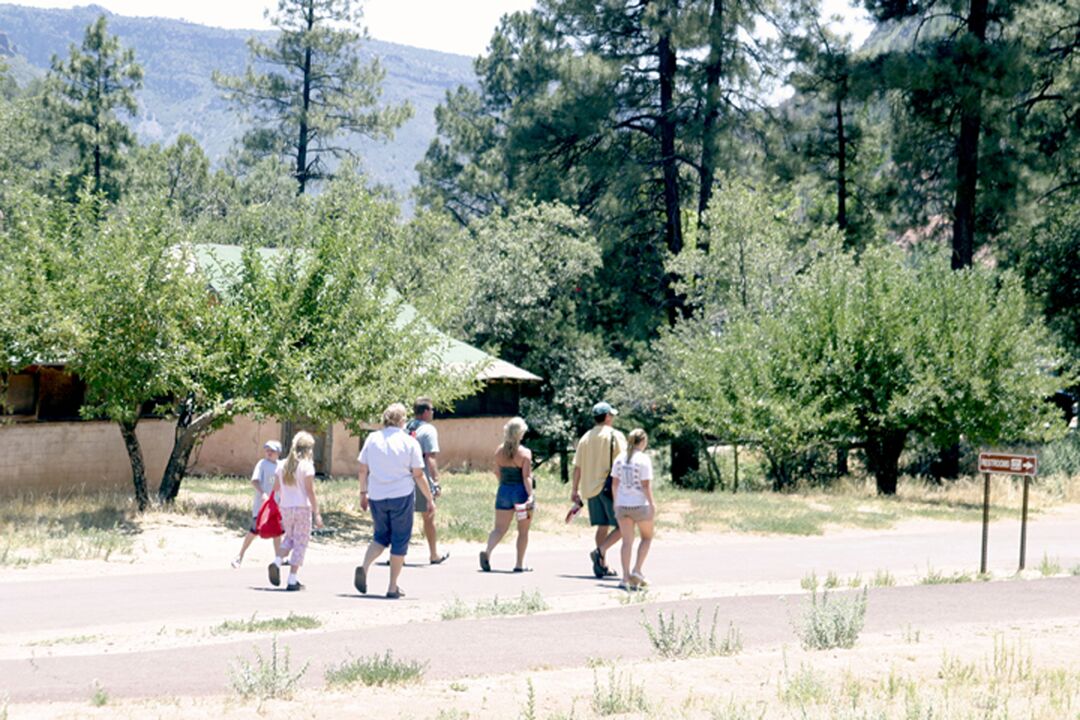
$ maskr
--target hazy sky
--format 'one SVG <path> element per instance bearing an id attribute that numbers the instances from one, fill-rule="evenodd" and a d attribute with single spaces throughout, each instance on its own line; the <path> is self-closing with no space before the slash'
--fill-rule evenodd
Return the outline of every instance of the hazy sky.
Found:
<path id="1" fill-rule="evenodd" d="M 532 7 L 534 0 L 366 0 L 363 4 L 366 24 L 373 38 L 419 47 L 473 56 L 483 53 L 499 18 L 503 14 Z M 171 0 L 94 0 L 94 3 L 120 15 L 159 16 L 184 19 L 201 24 L 231 28 L 251 29 L 269 27 L 262 12 L 269 6 L 277 7 L 276 0 L 187 0 L 181 3 Z M 827 15 L 839 14 L 844 17 L 843 29 L 852 35 L 857 47 L 873 27 L 863 11 L 850 8 L 847 0 L 823 0 Z M 43 7 L 69 8 L 90 3 L 67 0 L 15 0 L 15 4 Z"/>

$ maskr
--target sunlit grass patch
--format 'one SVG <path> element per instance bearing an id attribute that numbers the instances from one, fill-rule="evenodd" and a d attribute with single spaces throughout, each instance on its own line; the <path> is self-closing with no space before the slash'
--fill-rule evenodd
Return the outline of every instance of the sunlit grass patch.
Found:
<path id="1" fill-rule="evenodd" d="M 256 613 L 246 620 L 227 620 L 212 628 L 210 632 L 215 635 L 235 633 L 284 632 L 293 630 L 314 629 L 321 627 L 322 623 L 319 619 L 313 616 L 295 614 L 291 612 L 285 617 L 258 619 Z"/>
<path id="2" fill-rule="evenodd" d="M 328 668 L 324 674 L 328 686 L 348 686 L 359 683 L 369 686 L 402 685 L 420 682 L 426 670 L 427 664 L 417 661 L 397 660 L 389 650 L 383 655 L 376 654 L 367 657 L 350 659 Z"/>
<path id="3" fill-rule="evenodd" d="M 512 615 L 527 615 L 548 610 L 548 605 L 539 591 L 527 592 L 523 590 L 517 598 L 501 599 L 496 595 L 492 600 L 482 600 L 471 606 L 466 603 L 456 596 L 443 606 L 440 616 L 442 620 L 452 620 L 470 617 L 488 617 Z"/>

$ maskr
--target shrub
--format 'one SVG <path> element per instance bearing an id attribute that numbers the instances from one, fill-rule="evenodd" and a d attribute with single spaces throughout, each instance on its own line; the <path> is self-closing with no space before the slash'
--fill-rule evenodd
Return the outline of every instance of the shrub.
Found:
<path id="1" fill-rule="evenodd" d="M 729 622 L 727 634 L 721 639 L 717 639 L 717 624 L 718 608 L 714 611 L 711 628 L 707 637 L 701 626 L 701 609 L 699 608 L 692 620 L 688 615 L 677 619 L 673 611 L 667 619 L 662 611 L 657 615 L 657 624 L 655 628 L 647 621 L 643 621 L 643 625 L 655 650 L 664 658 L 683 658 L 695 656 L 726 656 L 738 653 L 742 647 L 740 632 Z"/>
<path id="2" fill-rule="evenodd" d="M 274 698 L 287 699 L 291 697 L 297 684 L 308 668 L 308 662 L 295 674 L 291 673 L 288 647 L 279 657 L 276 636 L 272 641 L 272 650 L 269 658 L 264 658 L 256 648 L 256 660 L 253 664 L 238 658 L 231 672 L 231 684 L 234 691 L 242 698 L 256 697 L 260 700 Z"/>
<path id="3" fill-rule="evenodd" d="M 326 670 L 325 677 L 328 686 L 341 685 L 347 686 L 360 682 L 367 686 L 400 685 L 420 682 L 428 664 L 417 661 L 403 661 L 394 659 L 390 650 L 383 655 L 375 655 L 347 660 L 336 666 L 332 666 Z"/>
<path id="4" fill-rule="evenodd" d="M 635 685 L 631 676 L 627 674 L 624 681 L 622 674 L 613 667 L 609 672 L 606 688 L 602 686 L 594 670 L 594 680 L 592 706 L 593 710 L 597 715 L 604 716 L 634 712 L 647 712 L 648 704 L 645 697 L 643 685 Z"/>
<path id="5" fill-rule="evenodd" d="M 830 595 L 827 591 L 820 593 L 811 592 L 811 603 L 803 617 L 802 625 L 796 629 L 804 648 L 815 649 L 849 648 L 853 647 L 863 627 L 867 605 L 867 590 L 842 596 Z"/>

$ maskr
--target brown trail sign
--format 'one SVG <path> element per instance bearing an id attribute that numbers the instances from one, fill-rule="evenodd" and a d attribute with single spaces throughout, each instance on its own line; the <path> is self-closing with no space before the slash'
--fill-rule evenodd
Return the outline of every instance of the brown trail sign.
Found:
<path id="1" fill-rule="evenodd" d="M 990 496 L 990 474 L 1001 474 L 1023 476 L 1024 480 L 1020 545 L 1019 569 L 1024 570 L 1025 564 L 1029 487 L 1031 478 L 1037 475 L 1038 465 L 1038 458 L 1034 455 L 980 452 L 978 459 L 978 471 L 984 474 L 984 500 L 980 573 L 985 575 L 987 568 L 987 552 Z"/>
<path id="2" fill-rule="evenodd" d="M 979 454 L 978 469 L 979 473 L 991 473 L 1030 476 L 1037 476 L 1038 460 L 1036 455 L 1025 455 L 990 453 L 983 452 Z"/>

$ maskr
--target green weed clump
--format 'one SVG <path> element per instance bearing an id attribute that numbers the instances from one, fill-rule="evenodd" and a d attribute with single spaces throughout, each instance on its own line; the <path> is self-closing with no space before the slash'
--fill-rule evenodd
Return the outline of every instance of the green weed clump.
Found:
<path id="1" fill-rule="evenodd" d="M 1048 577 L 1058 575 L 1062 573 L 1062 567 L 1059 561 L 1056 559 L 1051 560 L 1045 552 L 1038 568 L 1040 574 L 1044 577 Z"/>
<path id="2" fill-rule="evenodd" d="M 849 648 L 854 646 L 863 627 L 867 605 L 867 589 L 863 591 L 842 596 L 830 595 L 827 591 L 811 593 L 811 604 L 804 614 L 801 625 L 795 629 L 805 649 L 818 649 Z"/>
<path id="3" fill-rule="evenodd" d="M 91 692 L 90 702 L 93 707 L 103 707 L 108 703 L 109 697 L 107 690 L 101 685 L 99 681 L 94 680 L 91 685 L 92 694 Z M 6 707 L 5 709 L 5 716 L 6 714 Z"/>
<path id="4" fill-rule="evenodd" d="M 699 608 L 693 618 L 687 615 L 678 619 L 673 611 L 667 618 L 662 611 L 658 614 L 656 627 L 645 620 L 643 625 L 654 648 L 659 655 L 666 658 L 684 658 L 698 656 L 728 656 L 738 653 L 742 648 L 741 635 L 731 622 L 725 635 L 719 638 L 717 633 L 718 607 L 714 612 L 710 629 L 707 635 L 701 626 L 701 609 Z"/>
<path id="5" fill-rule="evenodd" d="M 253 697 L 262 700 L 276 698 L 287 699 L 291 698 L 299 681 L 307 671 L 308 662 L 294 675 L 290 666 L 289 649 L 285 648 L 283 653 L 279 654 L 276 637 L 272 641 L 271 655 L 266 659 L 256 648 L 256 658 L 254 663 L 238 658 L 231 672 L 231 685 L 236 694 L 245 699 Z"/>
<path id="6" fill-rule="evenodd" d="M 389 650 L 383 655 L 375 655 L 347 660 L 336 666 L 331 666 L 326 670 L 325 677 L 328 686 L 349 686 L 359 682 L 367 686 L 405 685 L 421 681 L 426 670 L 428 663 L 416 661 L 396 660 Z"/>
<path id="7" fill-rule="evenodd" d="M 286 617 L 272 618 L 257 620 L 255 613 L 247 620 L 228 620 L 210 629 L 213 635 L 241 632 L 251 633 L 268 632 L 278 632 L 302 629 L 315 629 L 322 626 L 322 622 L 313 616 L 295 614 L 291 612 Z"/>
<path id="8" fill-rule="evenodd" d="M 506 600 L 495 596 L 491 601 L 480 601 L 471 607 L 466 603 L 456 596 L 443 607 L 440 614 L 442 620 L 452 620 L 470 617 L 478 618 L 514 615 L 528 615 L 544 611 L 550 608 L 539 591 L 528 592 L 522 591 L 518 598 Z"/>
<path id="9" fill-rule="evenodd" d="M 951 584 L 957 584 L 971 582 L 975 579 L 972 574 L 960 571 L 949 574 L 928 567 L 927 574 L 919 579 L 919 584 L 928 585 Z"/>
<path id="10" fill-rule="evenodd" d="M 606 716 L 636 712 L 646 713 L 649 707 L 645 694 L 643 684 L 635 684 L 631 675 L 627 673 L 626 678 L 613 667 L 609 670 L 608 679 L 606 685 L 602 684 L 594 670 L 592 709 L 598 716 Z"/>

